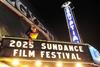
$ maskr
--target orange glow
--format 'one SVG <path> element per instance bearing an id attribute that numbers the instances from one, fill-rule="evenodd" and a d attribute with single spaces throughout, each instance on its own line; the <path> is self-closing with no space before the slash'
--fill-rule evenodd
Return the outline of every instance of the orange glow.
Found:
<path id="1" fill-rule="evenodd" d="M 57 62 L 56 66 L 58 67 L 62 67 L 62 62 Z"/>
<path id="2" fill-rule="evenodd" d="M 80 63 L 76 63 L 76 67 L 82 67 L 82 64 Z"/>
<path id="3" fill-rule="evenodd" d="M 42 64 L 43 63 L 39 60 L 36 60 L 35 65 L 38 67 L 40 67 Z"/>
<path id="4" fill-rule="evenodd" d="M 12 65 L 15 66 L 19 65 L 20 63 L 18 59 L 14 59 L 12 62 Z"/>

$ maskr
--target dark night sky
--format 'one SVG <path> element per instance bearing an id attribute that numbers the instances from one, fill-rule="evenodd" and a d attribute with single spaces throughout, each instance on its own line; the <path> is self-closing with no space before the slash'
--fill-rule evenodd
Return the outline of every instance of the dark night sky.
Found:
<path id="1" fill-rule="evenodd" d="M 74 10 L 75 16 L 76 21 L 80 35 L 84 43 L 88 43 L 95 47 L 96 48 L 100 51 L 100 47 L 99 49 L 100 43 L 100 38 L 99 40 L 100 34 L 100 10 L 99 3 L 98 1 L 90 0 L 71 0 L 71 1 L 75 8 Z M 65 0 L 28 0 L 31 2 L 32 6 L 34 6 L 37 10 L 39 14 L 44 21 L 47 26 L 52 32 L 53 33 L 59 38 L 59 40 L 67 41 L 71 41 L 69 40 L 68 29 L 66 23 L 64 12 L 62 7 L 61 9 L 61 5 L 65 2 L 67 1 Z"/>

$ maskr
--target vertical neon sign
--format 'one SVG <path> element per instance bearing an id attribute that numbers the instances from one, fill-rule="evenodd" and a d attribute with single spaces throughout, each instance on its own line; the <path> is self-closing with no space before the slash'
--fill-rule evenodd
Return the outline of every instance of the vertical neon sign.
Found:
<path id="1" fill-rule="evenodd" d="M 64 9 L 65 14 L 68 28 L 69 29 L 70 39 L 72 43 L 80 43 L 81 41 L 77 28 L 75 22 L 74 18 L 71 7 L 68 5 L 72 2 L 66 2 L 68 3 L 64 3 L 62 6 Z"/>
<path id="2" fill-rule="evenodd" d="M 67 2 L 68 3 L 64 3 L 62 6 L 64 9 L 65 14 L 68 27 L 71 41 L 73 43 L 81 43 L 81 40 L 76 26 L 74 18 L 71 7 L 69 6 L 71 2 Z M 91 46 L 89 46 L 89 49 L 94 62 L 95 62 L 95 63 L 100 65 L 100 54 L 98 50 Z"/>

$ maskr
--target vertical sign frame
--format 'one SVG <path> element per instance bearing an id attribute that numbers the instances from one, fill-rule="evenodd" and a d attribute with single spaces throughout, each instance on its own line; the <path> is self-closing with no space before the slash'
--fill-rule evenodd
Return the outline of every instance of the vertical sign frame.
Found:
<path id="1" fill-rule="evenodd" d="M 62 6 L 64 9 L 66 19 L 68 28 L 69 30 L 70 39 L 72 43 L 81 43 L 81 41 L 78 30 L 77 29 L 74 18 L 71 7 L 68 5 L 72 2 L 66 2 L 68 3 L 64 3 Z"/>

